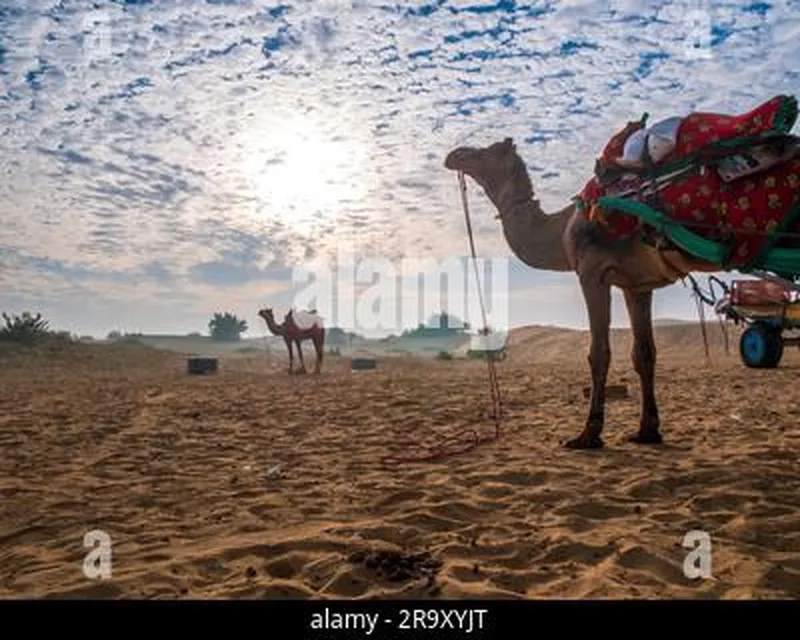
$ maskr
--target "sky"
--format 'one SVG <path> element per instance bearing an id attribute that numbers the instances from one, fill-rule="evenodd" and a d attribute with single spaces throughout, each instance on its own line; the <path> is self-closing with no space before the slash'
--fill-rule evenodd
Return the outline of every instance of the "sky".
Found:
<path id="1" fill-rule="evenodd" d="M 446 154 L 458 145 L 484 145 L 513 136 L 544 209 L 556 212 L 590 179 L 596 156 L 618 128 L 648 111 L 651 122 L 697 110 L 740 114 L 778 94 L 795 94 L 800 86 L 800 0 L 707 2 L 631 0 L 430 0 L 411 2 L 322 0 L 274 2 L 239 0 L 0 0 L 0 311 L 41 311 L 54 328 L 102 337 L 112 330 L 151 333 L 205 332 L 212 313 L 230 310 L 249 322 L 248 338 L 266 334 L 257 309 L 271 305 L 279 314 L 304 303 L 308 288 L 301 275 L 331 273 L 343 292 L 325 308 L 328 323 L 380 336 L 414 325 L 442 304 L 398 306 L 393 320 L 369 312 L 369 282 L 357 283 L 331 270 L 349 256 L 362 271 L 378 263 L 385 273 L 404 274 L 403 261 L 425 260 L 439 266 L 458 258 L 464 275 L 469 247 L 456 176 L 442 166 Z M 501 273 L 490 321 L 512 326 L 543 324 L 582 328 L 588 323 L 575 275 L 533 270 L 513 258 L 486 196 L 471 182 L 469 196 L 477 253 Z M 692 320 L 698 313 L 689 289 L 681 283 L 655 293 L 655 316 Z M 469 303 L 455 314 L 481 324 L 475 288 L 464 288 Z M 395 288 L 399 300 L 417 300 L 420 288 L 409 281 Z M 628 326 L 620 295 L 614 294 L 614 325 Z"/>

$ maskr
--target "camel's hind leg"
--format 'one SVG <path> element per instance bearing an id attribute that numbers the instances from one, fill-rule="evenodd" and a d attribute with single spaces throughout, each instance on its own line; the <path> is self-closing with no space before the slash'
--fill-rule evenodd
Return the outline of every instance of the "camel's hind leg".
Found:
<path id="1" fill-rule="evenodd" d="M 566 446 L 573 449 L 590 449 L 603 447 L 604 443 L 600 436 L 604 426 L 605 408 L 605 388 L 611 355 L 609 339 L 611 294 L 609 286 L 593 275 L 581 278 L 581 285 L 588 313 L 591 333 L 591 344 L 588 358 L 591 370 L 592 382 L 590 409 L 584 429 L 578 437 L 568 442 Z"/>
<path id="2" fill-rule="evenodd" d="M 630 319 L 634 341 L 632 353 L 633 365 L 640 379 L 642 404 L 640 424 L 638 433 L 630 437 L 630 441 L 641 444 L 661 444 L 663 440 L 659 431 L 660 422 L 655 393 L 655 374 L 656 350 L 652 325 L 652 292 L 636 293 L 624 291 L 624 296 Z"/>
<path id="3" fill-rule="evenodd" d="M 324 351 L 324 345 L 322 336 L 316 336 L 313 341 L 316 353 L 316 364 L 314 373 L 319 374 L 321 369 L 323 359 Z"/>

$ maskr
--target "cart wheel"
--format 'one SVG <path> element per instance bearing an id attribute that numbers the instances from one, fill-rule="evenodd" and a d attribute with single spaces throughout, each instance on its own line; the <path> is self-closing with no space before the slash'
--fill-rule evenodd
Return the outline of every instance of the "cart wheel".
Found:
<path id="1" fill-rule="evenodd" d="M 783 356 L 783 347 L 782 330 L 763 322 L 757 322 L 750 325 L 741 336 L 740 345 L 740 356 L 745 365 L 752 368 L 773 368 L 777 366 Z"/>

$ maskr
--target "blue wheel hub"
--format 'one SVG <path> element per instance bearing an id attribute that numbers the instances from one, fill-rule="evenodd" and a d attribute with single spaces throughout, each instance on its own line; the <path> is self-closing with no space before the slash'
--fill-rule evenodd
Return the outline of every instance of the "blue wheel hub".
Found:
<path id="1" fill-rule="evenodd" d="M 742 352 L 748 362 L 755 363 L 760 363 L 765 359 L 767 347 L 764 333 L 758 329 L 750 328 L 742 335 Z"/>

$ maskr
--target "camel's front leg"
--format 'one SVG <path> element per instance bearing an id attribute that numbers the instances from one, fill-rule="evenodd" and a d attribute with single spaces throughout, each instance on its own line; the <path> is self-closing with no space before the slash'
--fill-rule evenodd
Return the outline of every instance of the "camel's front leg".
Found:
<path id="1" fill-rule="evenodd" d="M 324 351 L 324 347 L 321 337 L 313 341 L 316 353 L 315 375 L 320 373 L 323 358 Z"/>
<path id="2" fill-rule="evenodd" d="M 289 338 L 285 339 L 285 343 L 288 349 L 289 353 L 289 367 L 288 372 L 291 376 L 293 373 L 293 357 L 292 342 Z"/>
<path id="3" fill-rule="evenodd" d="M 640 444 L 661 444 L 660 423 L 655 393 L 655 376 L 656 348 L 653 335 L 652 320 L 652 292 L 636 293 L 625 291 L 624 296 L 630 319 L 634 341 L 632 353 L 633 365 L 640 379 L 642 405 L 640 424 L 638 433 L 630 437 L 630 441 Z"/>
<path id="4" fill-rule="evenodd" d="M 609 286 L 595 277 L 583 277 L 580 282 L 589 317 L 591 336 L 591 344 L 588 359 L 590 365 L 592 381 L 590 409 L 586 424 L 580 435 L 567 443 L 567 447 L 574 449 L 590 449 L 603 447 L 604 443 L 600 436 L 604 426 L 605 408 L 605 387 L 611 354 L 609 340 L 611 295 Z"/>
<path id="5" fill-rule="evenodd" d="M 297 339 L 296 338 L 295 342 L 297 349 L 301 367 L 297 372 L 303 374 L 307 373 L 304 361 L 301 340 Z"/>

